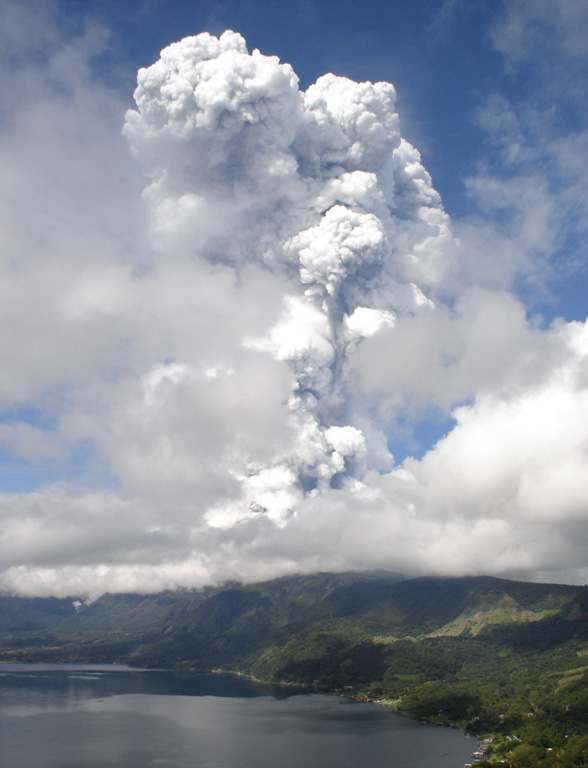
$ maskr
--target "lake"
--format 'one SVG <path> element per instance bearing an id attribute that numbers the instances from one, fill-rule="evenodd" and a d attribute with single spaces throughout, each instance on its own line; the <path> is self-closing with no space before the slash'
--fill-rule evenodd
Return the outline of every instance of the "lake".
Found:
<path id="1" fill-rule="evenodd" d="M 302 768 L 348 768 L 366 764 L 372 768 L 462 768 L 478 743 L 455 729 L 420 725 L 374 704 L 360 704 L 335 696 L 301 693 L 295 689 L 261 685 L 242 677 L 139 670 L 117 666 L 88 666 L 0 664 L 0 768 Z"/>

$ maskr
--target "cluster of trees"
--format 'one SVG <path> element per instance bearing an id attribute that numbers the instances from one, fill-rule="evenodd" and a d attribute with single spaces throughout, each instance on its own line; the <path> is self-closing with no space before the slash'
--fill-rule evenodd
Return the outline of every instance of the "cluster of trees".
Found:
<path id="1" fill-rule="evenodd" d="M 436 680 L 432 667 L 425 666 L 419 678 L 408 682 L 397 705 L 399 711 L 428 721 L 458 724 L 469 732 L 491 738 L 488 759 L 489 764 L 499 763 L 506 768 L 529 768 L 537 766 L 568 768 L 588 765 L 588 671 L 583 646 L 573 642 L 552 649 L 548 652 L 537 651 L 505 654 L 504 648 L 492 657 L 488 652 L 493 647 L 484 640 L 477 639 L 468 653 L 464 651 L 467 640 L 455 645 L 459 651 L 454 658 L 456 666 L 462 664 L 456 672 L 447 674 L 447 662 L 443 662 Z M 372 686 L 370 692 L 374 696 L 386 694 L 386 680 Z M 388 688 L 388 693 L 398 692 L 398 685 Z M 430 678 L 424 680 L 426 667 Z"/>

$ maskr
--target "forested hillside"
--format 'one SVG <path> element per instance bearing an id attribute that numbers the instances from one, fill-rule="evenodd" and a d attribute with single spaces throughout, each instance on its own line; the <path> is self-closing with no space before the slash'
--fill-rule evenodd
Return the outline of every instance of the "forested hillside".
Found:
<path id="1" fill-rule="evenodd" d="M 521 583 L 486 577 L 453 579 L 427 578 L 404 580 L 389 574 L 348 574 L 290 577 L 254 585 L 228 584 L 217 588 L 150 595 L 105 595 L 89 606 L 75 598 L 65 600 L 0 597 L 0 661 L 89 662 L 239 671 L 259 677 L 393 703 L 399 711 L 427 721 L 457 724 L 479 734 L 494 734 L 491 759 L 506 760 L 513 766 L 584 765 L 588 755 L 588 649 L 588 587 Z"/>

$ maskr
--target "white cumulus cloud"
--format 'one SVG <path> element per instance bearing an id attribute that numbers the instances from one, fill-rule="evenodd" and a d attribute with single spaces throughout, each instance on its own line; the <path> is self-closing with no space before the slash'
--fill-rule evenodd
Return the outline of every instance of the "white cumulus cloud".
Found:
<path id="1" fill-rule="evenodd" d="M 394 86 L 325 75 L 303 92 L 291 66 L 253 50 L 237 32 L 189 37 L 165 48 L 157 62 L 139 71 L 134 107 L 127 110 L 121 139 L 122 100 L 105 86 L 94 86 L 88 62 L 101 41 L 97 30 L 66 46 L 53 28 L 43 37 L 50 69 L 30 71 L 13 123 L 1 124 L 0 153 L 5 160 L 0 216 L 9 223 L 2 236 L 2 341 L 6 375 L 0 381 L 0 444 L 13 461 L 50 467 L 52 478 L 0 496 L 0 589 L 29 594 L 97 595 L 104 591 L 190 587 L 230 578 L 252 580 L 301 571 L 380 567 L 408 573 L 489 573 L 583 579 L 587 445 L 588 337 L 584 324 L 557 322 L 545 329 L 530 321 L 506 279 L 473 279 L 485 273 L 479 232 L 469 268 L 467 227 L 460 245 L 417 150 L 401 136 Z M 390 447 L 403 424 L 422 421 L 431 411 L 448 419 L 447 432 L 420 458 L 396 459 Z M 542 239 L 541 210 L 513 250 L 532 251 Z M 485 188 L 492 205 L 508 204 L 511 192 Z M 85 68 L 63 66 L 82 59 Z M 48 91 L 58 72 L 60 86 Z"/>

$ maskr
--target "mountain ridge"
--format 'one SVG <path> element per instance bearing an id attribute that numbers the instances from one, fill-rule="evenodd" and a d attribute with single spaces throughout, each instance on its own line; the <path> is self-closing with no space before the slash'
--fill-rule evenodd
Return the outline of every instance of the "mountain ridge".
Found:
<path id="1" fill-rule="evenodd" d="M 466 577 L 422 577 L 406 580 L 395 574 L 347 573 L 337 574 L 321 573 L 304 576 L 288 576 L 254 584 L 231 583 L 199 590 L 182 590 L 143 595 L 134 593 L 105 594 L 87 606 L 76 598 L 28 598 L 0 595 L 0 661 L 7 655 L 7 638 L 12 638 L 10 657 L 24 658 L 27 639 L 33 640 L 39 655 L 45 633 L 52 645 L 78 646 L 77 654 L 83 659 L 86 645 L 107 647 L 125 639 L 140 644 L 141 652 L 128 650 L 138 663 L 150 663 L 146 645 L 166 643 L 176 649 L 176 660 L 197 662 L 200 658 L 217 662 L 217 657 L 248 656 L 270 643 L 291 643 L 298 635 L 318 631 L 387 643 L 407 637 L 425 639 L 487 636 L 517 630 L 530 637 L 534 634 L 530 626 L 558 628 L 561 640 L 588 623 L 588 588 L 581 586 L 520 582 L 486 576 Z M 15 639 L 25 642 L 19 652 Z"/>

